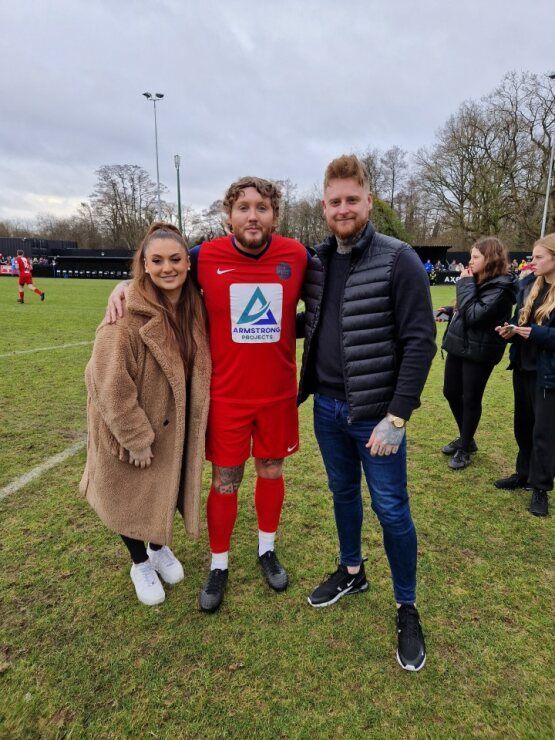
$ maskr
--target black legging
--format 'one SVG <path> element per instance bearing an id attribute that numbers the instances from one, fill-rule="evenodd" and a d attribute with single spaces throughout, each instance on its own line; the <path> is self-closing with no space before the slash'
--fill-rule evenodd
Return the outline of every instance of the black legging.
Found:
<path id="1" fill-rule="evenodd" d="M 478 426 L 482 412 L 482 400 L 486 385 L 495 365 L 490 363 L 475 362 L 454 356 L 448 353 L 445 364 L 443 393 L 448 402 L 459 429 L 462 449 L 468 452 Z"/>
<path id="2" fill-rule="evenodd" d="M 514 431 L 519 450 L 516 463 L 516 472 L 521 479 L 527 481 L 531 487 L 548 491 L 553 490 L 553 481 L 555 473 L 555 389 L 547 390 L 541 388 L 537 385 L 535 372 L 520 371 L 515 369 L 513 373 L 513 384 L 515 401 L 514 414 Z"/>
<path id="3" fill-rule="evenodd" d="M 145 542 L 131 538 L 124 535 L 120 535 L 129 552 L 134 563 L 139 564 L 145 562 L 148 558 Z M 150 548 L 155 551 L 161 549 L 162 545 L 150 543 Z"/>

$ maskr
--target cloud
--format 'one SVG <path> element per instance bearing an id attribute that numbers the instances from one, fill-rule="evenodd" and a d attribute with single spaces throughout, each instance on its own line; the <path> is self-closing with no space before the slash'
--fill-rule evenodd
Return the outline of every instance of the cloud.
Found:
<path id="1" fill-rule="evenodd" d="M 72 208 L 71 204 L 86 199 L 94 186 L 94 170 L 104 164 L 138 163 L 155 176 L 153 107 L 141 95 L 146 89 L 166 95 L 158 107 L 161 180 L 175 193 L 174 153 L 180 153 L 184 202 L 195 207 L 208 207 L 234 178 L 249 173 L 296 182 L 302 191 L 319 182 L 327 160 L 342 152 L 397 145 L 412 151 L 431 142 L 435 131 L 464 99 L 486 95 L 510 69 L 526 69 L 541 73 L 548 64 L 544 50 L 551 47 L 552 3 L 541 0 L 508 8 L 504 2 L 452 4 L 434 1 L 382 3 L 358 0 L 345 4 L 262 0 L 246 5 L 236 0 L 209 0 L 199 3 L 122 0 L 118 3 L 59 0 L 54 5 L 21 0 L 3 6 L 2 78 L 4 94 L 0 130 L 0 217 L 30 217 L 43 210 Z"/>

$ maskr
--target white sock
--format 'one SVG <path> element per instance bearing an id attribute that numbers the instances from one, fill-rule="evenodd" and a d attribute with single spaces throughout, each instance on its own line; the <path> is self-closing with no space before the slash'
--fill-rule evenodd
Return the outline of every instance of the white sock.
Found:
<path id="1" fill-rule="evenodd" d="M 229 552 L 228 551 L 221 553 L 212 553 L 211 567 L 209 568 L 212 570 L 219 569 L 224 570 L 228 569 L 228 558 Z"/>
<path id="2" fill-rule="evenodd" d="M 274 546 L 276 533 L 269 533 L 259 530 L 258 533 L 259 537 L 258 552 L 259 557 L 265 554 L 266 552 L 274 550 Z"/>

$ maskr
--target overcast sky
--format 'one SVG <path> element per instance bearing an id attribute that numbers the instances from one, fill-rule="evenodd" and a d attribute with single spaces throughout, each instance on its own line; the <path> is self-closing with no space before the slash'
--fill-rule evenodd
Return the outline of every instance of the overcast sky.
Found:
<path id="1" fill-rule="evenodd" d="M 96 169 L 105 164 L 139 164 L 155 178 L 153 109 L 141 94 L 145 91 L 165 93 L 158 110 L 161 181 L 170 188 L 168 198 L 176 200 L 174 153 L 182 155 L 182 202 L 201 209 L 218 199 L 231 181 L 248 173 L 276 179 L 290 178 L 303 191 L 320 182 L 325 164 L 340 153 L 398 145 L 410 151 L 433 142 L 434 133 L 463 100 L 483 96 L 496 86 L 508 70 L 526 70 L 540 74 L 555 69 L 555 3 L 551 0 L 384 1 L 360 0 L 198 0 L 58 0 L 54 1 L 0 0 L 0 77 L 1 81 L 0 138 L 0 218 L 28 220 L 41 213 L 69 214 L 93 192 Z"/>

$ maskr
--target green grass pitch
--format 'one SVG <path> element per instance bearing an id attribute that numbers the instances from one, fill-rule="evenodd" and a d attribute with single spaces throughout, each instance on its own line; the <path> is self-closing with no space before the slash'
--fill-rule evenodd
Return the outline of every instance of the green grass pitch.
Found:
<path id="1" fill-rule="evenodd" d="M 409 425 L 409 490 L 419 538 L 419 606 L 427 638 L 428 660 L 420 674 L 403 673 L 395 661 L 396 641 L 391 583 L 379 526 L 365 496 L 364 547 L 371 590 L 327 609 L 310 609 L 305 597 L 334 565 L 337 547 L 330 496 L 311 426 L 311 402 L 301 408 L 301 450 L 286 463 L 287 494 L 278 541 L 279 554 L 292 575 L 290 588 L 283 594 L 272 593 L 263 582 L 256 563 L 256 522 L 252 505 L 253 477 L 250 465 L 240 493 L 240 510 L 232 547 L 228 596 L 219 614 L 207 616 L 197 611 L 197 595 L 209 563 L 206 530 L 197 543 L 187 539 L 177 518 L 174 549 L 186 569 L 186 581 L 167 590 L 166 603 L 154 609 L 138 604 L 128 575 L 129 565 L 122 543 L 104 528 L 76 491 L 84 463 L 83 451 L 0 502 L 0 737 L 331 738 L 551 737 L 553 669 L 553 523 L 527 514 L 528 492 L 499 492 L 491 486 L 497 475 L 512 473 L 516 448 L 512 433 L 512 390 L 504 358 L 488 384 L 477 442 L 480 449 L 470 469 L 452 473 L 439 448 L 455 436 L 455 426 L 441 393 L 443 361 L 438 351 L 422 400 Z M 36 279 L 47 295 L 44 304 L 28 292 L 25 305 L 16 304 L 16 280 L 2 277 L 0 281 L 0 488 L 84 436 L 85 396 L 83 372 L 92 344 L 61 348 L 62 344 L 91 342 L 113 283 L 106 281 Z M 454 300 L 454 289 L 432 288 L 435 306 Z M 39 352 L 10 354 L 44 347 L 59 347 Z"/>

